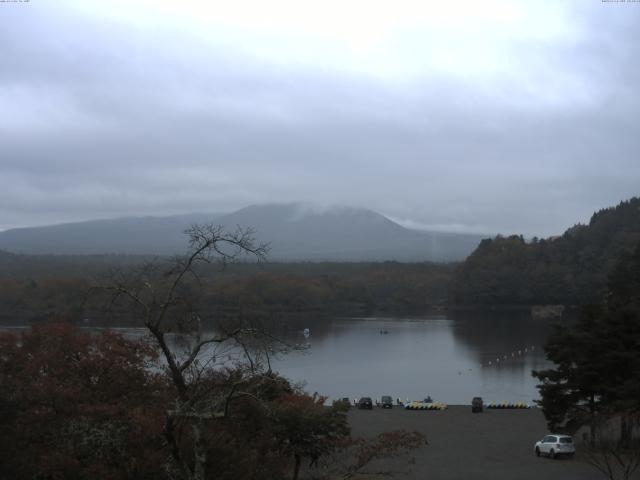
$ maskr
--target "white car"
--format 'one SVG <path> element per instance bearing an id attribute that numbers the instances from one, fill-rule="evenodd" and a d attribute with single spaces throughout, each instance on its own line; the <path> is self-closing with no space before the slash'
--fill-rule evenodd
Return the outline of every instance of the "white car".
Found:
<path id="1" fill-rule="evenodd" d="M 547 435 L 541 440 L 537 442 L 534 447 L 535 454 L 538 456 L 545 455 L 551 458 L 556 458 L 561 456 L 565 456 L 571 458 L 575 453 L 575 447 L 571 436 L 556 434 L 550 434 L 552 435 Z"/>

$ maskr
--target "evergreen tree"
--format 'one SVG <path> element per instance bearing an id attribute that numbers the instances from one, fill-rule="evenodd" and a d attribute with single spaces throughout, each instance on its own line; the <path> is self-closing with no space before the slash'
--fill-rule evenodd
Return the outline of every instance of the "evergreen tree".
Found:
<path id="1" fill-rule="evenodd" d="M 640 243 L 633 253 L 622 257 L 610 276 L 605 302 L 602 306 L 586 308 L 577 324 L 570 327 L 558 327 L 550 337 L 545 347 L 548 359 L 555 363 L 555 368 L 542 371 L 534 371 L 533 375 L 543 382 L 539 386 L 542 399 L 540 402 L 551 430 L 562 430 L 572 433 L 582 426 L 591 425 L 592 440 L 595 435 L 596 417 L 618 417 L 622 418 L 621 441 L 629 432 L 623 419 L 640 413 Z"/>

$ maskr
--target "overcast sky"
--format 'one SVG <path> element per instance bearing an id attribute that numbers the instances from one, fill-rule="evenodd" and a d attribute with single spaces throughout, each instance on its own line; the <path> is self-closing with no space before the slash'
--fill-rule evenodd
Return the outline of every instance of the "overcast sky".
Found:
<path id="1" fill-rule="evenodd" d="M 443 230 L 547 236 L 557 234 L 578 221 L 587 222 L 592 212 L 640 193 L 640 3 L 593 0 L 557 1 L 424 1 L 273 0 L 265 1 L 98 1 L 32 0 L 28 2 L 0 2 L 0 229 L 116 216 L 228 211 L 255 203 L 298 201 L 368 207 L 411 226 Z"/>

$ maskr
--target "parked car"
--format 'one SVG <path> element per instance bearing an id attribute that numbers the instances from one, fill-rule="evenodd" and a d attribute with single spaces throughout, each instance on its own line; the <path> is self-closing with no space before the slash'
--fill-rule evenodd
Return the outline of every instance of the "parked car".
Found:
<path id="1" fill-rule="evenodd" d="M 472 407 L 472 413 L 482 413 L 483 411 L 483 401 L 481 397 L 473 397 L 471 405 Z"/>
<path id="2" fill-rule="evenodd" d="M 349 398 L 348 397 L 344 397 L 340 399 L 335 401 L 335 403 L 338 403 L 346 405 L 349 409 L 351 406 L 351 402 Z"/>
<path id="3" fill-rule="evenodd" d="M 380 406 L 384 409 L 384 408 L 388 408 L 389 409 L 393 408 L 393 400 L 391 396 L 384 395 L 381 398 Z"/>
<path id="4" fill-rule="evenodd" d="M 565 456 L 570 458 L 574 456 L 575 452 L 575 447 L 571 436 L 556 434 L 547 435 L 535 444 L 534 449 L 535 454 L 538 456 L 544 455 L 550 458 L 556 458 L 561 456 Z"/>
<path id="5" fill-rule="evenodd" d="M 369 397 L 361 397 L 358 402 L 358 408 L 361 409 L 370 409 L 370 411 L 373 407 L 373 403 L 371 398 Z"/>

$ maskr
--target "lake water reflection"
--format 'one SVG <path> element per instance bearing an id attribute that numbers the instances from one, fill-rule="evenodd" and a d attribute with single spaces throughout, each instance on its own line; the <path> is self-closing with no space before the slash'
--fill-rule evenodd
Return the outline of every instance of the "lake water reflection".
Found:
<path id="1" fill-rule="evenodd" d="M 548 367 L 543 350 L 544 341 L 551 330 L 551 322 L 512 312 L 478 313 L 469 312 L 418 318 L 346 318 L 330 320 L 316 325 L 310 325 L 309 348 L 303 352 L 295 352 L 282 356 L 272 364 L 274 369 L 294 381 L 305 381 L 307 391 L 327 395 L 331 398 L 390 395 L 404 399 L 421 399 L 429 395 L 435 400 L 453 404 L 468 404 L 473 396 L 482 396 L 486 401 L 522 401 L 530 403 L 537 397 L 536 381 L 531 375 L 531 370 Z M 299 341 L 305 341 L 301 331 Z"/>
<path id="2" fill-rule="evenodd" d="M 324 319 L 302 324 L 296 329 L 288 329 L 278 335 L 293 343 L 308 343 L 307 349 L 282 355 L 272 360 L 272 368 L 294 382 L 304 382 L 309 393 L 317 392 L 332 399 L 347 397 L 352 399 L 367 396 L 378 398 L 383 395 L 390 395 L 394 398 L 417 400 L 430 396 L 435 400 L 451 404 L 469 404 L 473 396 L 482 396 L 485 401 L 521 401 L 530 403 L 539 396 L 530 370 L 548 368 L 543 349 L 544 342 L 551 331 L 553 322 L 531 318 L 528 313 L 500 310 L 479 312 L 471 310 L 414 318 L 394 318 L 388 317 Z M 130 338 L 138 338 L 148 333 L 142 328 L 117 328 L 119 332 Z M 171 347 L 178 351 L 183 343 L 193 341 L 179 336 L 170 336 Z M 217 349 L 215 354 L 228 353 L 224 346 Z M 306 339 L 302 331 L 307 326 L 311 335 Z"/>

